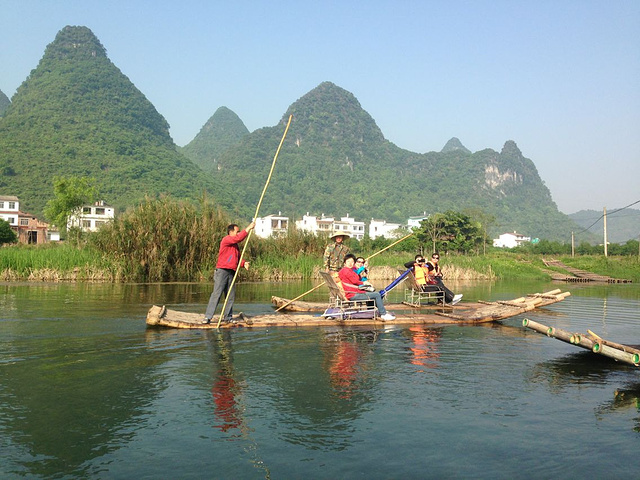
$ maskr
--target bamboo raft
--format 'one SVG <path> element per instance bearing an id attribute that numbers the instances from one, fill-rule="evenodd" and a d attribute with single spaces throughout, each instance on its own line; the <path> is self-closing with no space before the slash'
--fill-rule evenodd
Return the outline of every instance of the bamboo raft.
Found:
<path id="1" fill-rule="evenodd" d="M 613 342 L 600 337 L 589 330 L 587 334 L 581 333 L 574 333 L 554 327 L 547 326 L 537 322 L 527 319 L 523 319 L 523 326 L 548 336 L 591 351 L 596 354 L 600 354 L 631 365 L 636 367 L 640 366 L 640 349 L 635 346 L 631 346 Z"/>
<path id="2" fill-rule="evenodd" d="M 553 271 L 548 272 L 554 280 L 569 282 L 588 282 L 611 283 L 632 283 L 631 280 L 613 278 L 608 276 L 599 275 L 594 273 L 570 267 L 557 260 L 543 260 L 545 265 L 563 269 L 570 273 L 569 275 Z"/>
<path id="3" fill-rule="evenodd" d="M 332 319 L 306 313 L 273 313 L 251 316 L 240 314 L 234 316 L 234 323 L 222 323 L 219 328 L 229 328 L 246 327 L 255 328 L 278 327 L 355 326 L 418 325 L 445 324 L 477 324 L 496 321 L 511 317 L 564 300 L 570 293 L 558 289 L 549 292 L 532 294 L 508 301 L 486 302 L 465 302 L 452 307 L 441 308 L 437 311 L 423 312 L 396 313 L 395 320 L 385 322 L 379 319 L 352 319 L 346 320 Z M 217 329 L 216 316 L 210 324 L 201 324 L 203 313 L 190 313 L 168 309 L 164 306 L 153 305 L 149 310 L 146 320 L 147 325 L 187 329 Z"/>

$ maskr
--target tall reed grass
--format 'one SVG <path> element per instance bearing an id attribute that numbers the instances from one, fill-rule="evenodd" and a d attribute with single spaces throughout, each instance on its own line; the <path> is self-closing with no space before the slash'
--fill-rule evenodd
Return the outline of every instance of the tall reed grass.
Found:
<path id="1" fill-rule="evenodd" d="M 124 279 L 119 265 L 107 256 L 90 247 L 78 248 L 69 244 L 50 243 L 45 245 L 13 245 L 0 248 L 0 280 L 5 281 L 27 280 L 34 281 L 56 281 L 75 280 L 98 281 L 118 281 Z"/>
<path id="2" fill-rule="evenodd" d="M 140 205 L 129 210 L 102 228 L 92 237 L 91 244 L 99 250 L 113 256 L 123 267 L 125 277 L 132 280 L 161 281 L 188 280 L 201 280 L 215 266 L 220 241 L 226 232 L 229 219 L 220 209 L 205 200 L 198 206 L 186 201 L 179 201 L 166 197 L 158 199 L 146 198 Z"/>

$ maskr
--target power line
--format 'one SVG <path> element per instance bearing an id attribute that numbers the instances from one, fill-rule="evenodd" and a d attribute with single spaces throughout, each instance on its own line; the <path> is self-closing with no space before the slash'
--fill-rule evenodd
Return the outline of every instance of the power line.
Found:
<path id="1" fill-rule="evenodd" d="M 605 214 L 603 213 L 599 218 L 588 227 L 582 230 L 575 233 L 575 234 L 579 234 L 584 232 L 588 230 L 592 227 L 599 221 L 604 218 Z M 611 215 L 628 208 L 636 204 L 640 203 L 640 200 L 639 200 L 619 209 L 613 211 L 608 214 Z"/>

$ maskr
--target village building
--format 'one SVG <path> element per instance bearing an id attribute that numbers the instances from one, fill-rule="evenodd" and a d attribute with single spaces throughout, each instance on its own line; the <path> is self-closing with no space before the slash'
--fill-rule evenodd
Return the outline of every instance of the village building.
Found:
<path id="1" fill-rule="evenodd" d="M 256 218 L 255 223 L 255 235 L 261 238 L 266 238 L 287 235 L 289 223 L 289 218 L 281 215 L 281 211 L 276 215 L 270 215 L 263 217 Z"/>
<path id="2" fill-rule="evenodd" d="M 79 208 L 69 216 L 67 223 L 67 229 L 78 228 L 85 232 L 95 232 L 106 223 L 113 220 L 114 216 L 114 208 L 108 205 L 103 201 L 99 201 L 91 205 L 86 205 Z"/>
<path id="3" fill-rule="evenodd" d="M 20 211 L 20 203 L 18 197 L 0 195 L 0 217 L 9 224 L 16 234 L 18 238 L 18 243 L 31 244 L 39 244 L 46 243 L 48 239 L 48 224 L 40 220 L 35 216 L 25 212 Z"/>
<path id="4" fill-rule="evenodd" d="M 0 218 L 7 222 L 10 226 L 14 227 L 18 227 L 19 201 L 18 197 L 14 196 L 8 196 L 0 195 Z"/>
<path id="5" fill-rule="evenodd" d="M 365 233 L 365 223 L 361 221 L 357 221 L 348 214 L 344 217 L 340 217 L 342 218 L 338 221 L 334 221 L 333 228 L 333 232 L 345 232 L 351 235 L 351 237 L 361 241 L 364 237 Z"/>
<path id="6" fill-rule="evenodd" d="M 375 239 L 379 237 L 390 238 L 395 238 L 398 236 L 397 232 L 402 226 L 396 223 L 389 223 L 384 220 L 376 220 L 372 217 L 369 227 L 369 236 L 371 239 Z"/>
<path id="7" fill-rule="evenodd" d="M 531 238 L 518 233 L 514 231 L 513 233 L 505 233 L 500 235 L 497 239 L 493 239 L 493 246 L 500 248 L 513 248 L 518 246 L 525 242 L 530 242 Z"/>
<path id="8" fill-rule="evenodd" d="M 312 216 L 307 212 L 302 218 L 302 219 L 295 222 L 296 228 L 299 230 L 316 234 L 331 234 L 333 231 L 334 217 L 325 217 L 324 212 L 320 217 Z"/>
<path id="9" fill-rule="evenodd" d="M 413 228 L 419 228 L 422 221 L 427 219 L 430 216 L 425 213 L 427 212 L 423 212 L 423 214 L 421 215 L 409 217 L 407 221 L 407 226 L 410 231 Z"/>
<path id="10" fill-rule="evenodd" d="M 336 232 L 340 231 L 348 233 L 350 236 L 359 240 L 363 239 L 365 234 L 365 223 L 361 221 L 357 221 L 348 215 L 337 220 L 333 217 L 326 217 L 323 213 L 321 217 L 312 216 L 308 213 L 300 220 L 296 221 L 296 227 L 297 229 L 318 235 L 325 234 L 328 236 Z"/>

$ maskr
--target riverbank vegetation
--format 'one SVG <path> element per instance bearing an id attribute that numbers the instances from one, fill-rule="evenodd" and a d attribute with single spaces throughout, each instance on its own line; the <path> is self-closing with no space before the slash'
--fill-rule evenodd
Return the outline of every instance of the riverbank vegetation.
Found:
<path id="1" fill-rule="evenodd" d="M 95 233 L 78 236 L 64 243 L 35 246 L 10 245 L 0 248 L 0 281 L 100 281 L 123 282 L 212 281 L 219 244 L 232 220 L 219 208 L 203 199 L 199 204 L 167 198 L 153 199 L 147 198 L 139 206 L 124 213 Z M 538 245 L 511 250 L 497 249 L 474 242 L 467 253 L 460 253 L 459 243 L 440 241 L 432 234 L 426 236 L 417 234 L 389 248 L 394 240 L 379 239 L 348 240 L 351 251 L 370 258 L 370 277 L 375 280 L 391 280 L 416 253 L 428 255 L 433 249 L 433 243 L 442 256 L 441 265 L 447 278 L 453 280 L 477 279 L 481 280 L 516 279 L 544 280 L 551 277 L 542 259 L 553 257 L 570 266 L 603 275 L 640 282 L 640 265 L 637 242 L 629 241 L 628 251 L 635 254 L 618 254 L 607 257 L 597 254 L 571 256 L 554 244 L 547 245 L 550 251 L 546 251 Z M 278 281 L 286 279 L 317 278 L 327 238 L 292 229 L 286 237 L 263 239 L 251 235 L 243 257 L 250 262 L 250 269 L 241 271 L 240 281 Z M 243 229 L 247 224 L 238 222 Z"/>

